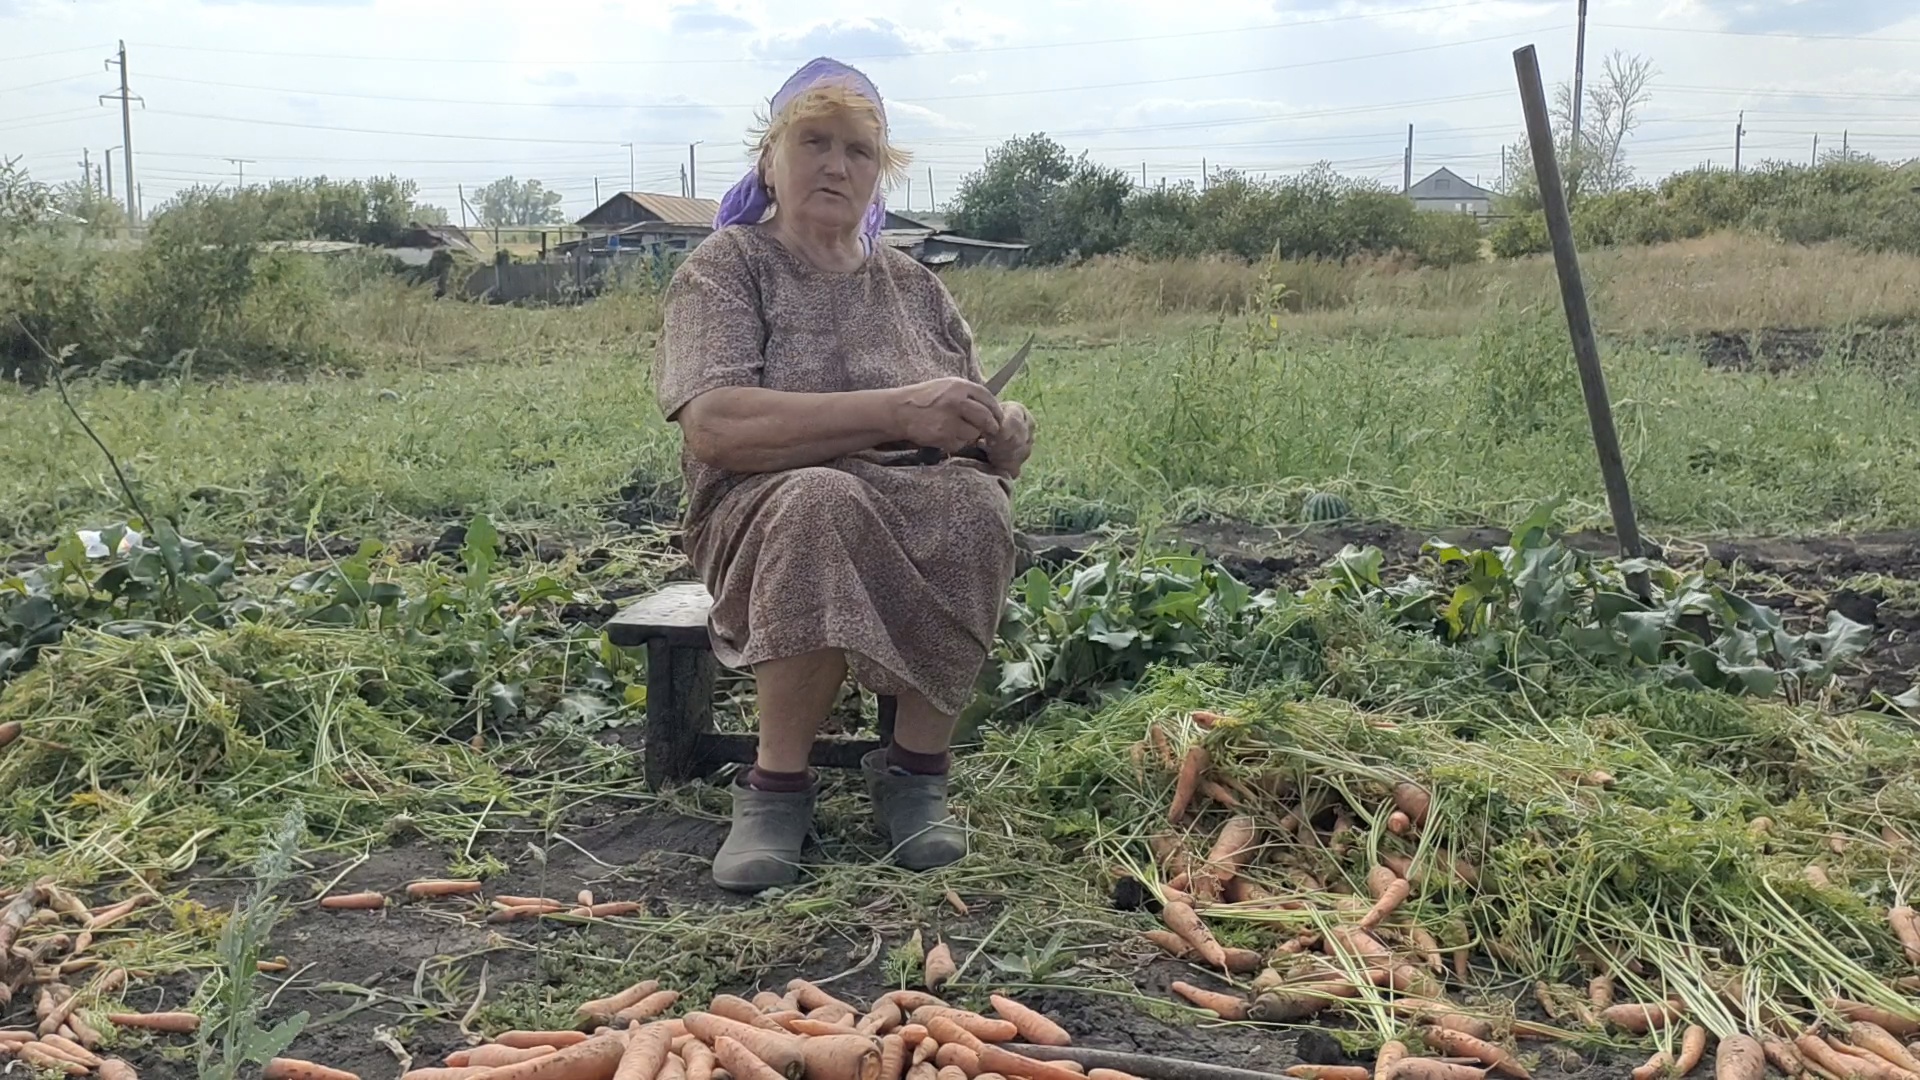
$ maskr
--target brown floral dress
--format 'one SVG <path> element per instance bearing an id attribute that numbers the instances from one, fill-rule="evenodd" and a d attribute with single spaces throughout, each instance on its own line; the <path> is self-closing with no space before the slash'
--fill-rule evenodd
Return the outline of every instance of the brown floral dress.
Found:
<path id="1" fill-rule="evenodd" d="M 682 464 L 690 500 L 686 530 L 688 555 L 715 598 L 709 629 L 719 661 L 736 669 L 825 648 L 843 649 L 860 684 L 884 696 L 915 690 L 944 713 L 958 713 L 967 703 L 997 628 L 1015 557 L 1008 481 L 963 458 L 931 466 L 887 464 L 901 455 L 877 450 L 785 472 L 737 475 L 705 465 L 683 451 Z M 838 392 L 899 386 L 950 375 L 982 380 L 969 328 L 941 281 L 909 256 L 882 246 L 857 270 L 840 274 L 814 268 L 756 226 L 730 226 L 711 235 L 686 259 L 670 283 L 654 381 L 659 405 L 670 421 L 694 397 L 718 387 L 754 386 L 789 392 Z"/>

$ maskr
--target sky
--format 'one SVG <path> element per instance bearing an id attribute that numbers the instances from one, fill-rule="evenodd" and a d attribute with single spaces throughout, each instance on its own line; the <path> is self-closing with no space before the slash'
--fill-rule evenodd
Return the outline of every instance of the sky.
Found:
<path id="1" fill-rule="evenodd" d="M 1442 166 L 1487 185 L 1498 179 L 1502 148 L 1523 130 L 1511 52 L 1533 43 L 1549 83 L 1572 78 L 1578 0 L 1052 0 L 815 0 L 809 4 L 725 0 L 0 0 L 0 159 L 16 158 L 39 180 L 71 180 L 123 141 L 117 103 L 97 99 L 118 89 L 118 70 L 103 63 L 124 40 L 132 93 L 135 182 L 147 211 L 188 186 L 302 176 L 404 175 L 459 221 L 459 195 L 502 175 L 539 179 L 563 194 L 570 219 L 627 186 L 677 195 L 691 154 L 698 195 L 715 198 L 743 172 L 753 115 L 799 63 L 826 54 L 860 66 L 886 95 L 893 139 L 915 154 L 911 183 L 889 194 L 893 205 L 942 205 L 998 141 L 1038 131 L 1149 183 L 1199 181 L 1204 167 L 1280 175 L 1326 160 L 1341 172 L 1399 187 L 1408 125 L 1414 126 L 1414 179 Z M 1745 111 L 1744 160 L 1801 160 L 1842 143 L 1893 161 L 1920 156 L 1920 4 L 1912 0 L 1591 0 L 1586 44 L 1589 79 L 1614 49 L 1647 56 L 1657 69 L 1651 102 L 1626 152 L 1643 179 L 1732 158 L 1737 119 Z M 113 150 L 114 186 L 123 190 L 124 152 Z"/>

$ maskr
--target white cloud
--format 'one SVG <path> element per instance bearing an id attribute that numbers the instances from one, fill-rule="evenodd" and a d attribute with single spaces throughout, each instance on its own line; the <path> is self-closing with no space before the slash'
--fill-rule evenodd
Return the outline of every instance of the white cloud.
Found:
<path id="1" fill-rule="evenodd" d="M 983 84 L 987 82 L 989 77 L 985 69 L 962 72 L 948 80 L 950 85 L 966 86 Z"/>

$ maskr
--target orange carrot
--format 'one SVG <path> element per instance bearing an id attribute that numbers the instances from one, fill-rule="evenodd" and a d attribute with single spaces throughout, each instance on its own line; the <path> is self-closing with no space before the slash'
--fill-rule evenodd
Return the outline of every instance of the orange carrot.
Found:
<path id="1" fill-rule="evenodd" d="M 1371 1072 L 1363 1066 L 1352 1066 L 1309 1064 L 1300 1064 L 1285 1068 L 1284 1074 L 1297 1080 L 1371 1080 Z"/>
<path id="2" fill-rule="evenodd" d="M 633 1005 L 659 989 L 657 980 L 648 979 L 635 984 L 617 993 L 603 998 L 590 1000 L 579 1005 L 575 1014 L 583 1021 L 608 1022 L 619 1011 Z"/>
<path id="3" fill-rule="evenodd" d="M 359 1080 L 357 1074 L 324 1066 L 306 1060 L 287 1058 L 275 1058 L 268 1062 L 262 1073 L 262 1080 Z"/>
<path id="4" fill-rule="evenodd" d="M 40 1042 L 56 1052 L 95 1069 L 100 1066 L 102 1059 L 80 1044 L 58 1033 L 42 1035 Z"/>
<path id="5" fill-rule="evenodd" d="M 322 909 L 333 910 L 377 910 L 386 907 L 386 897 L 380 892 L 362 892 L 358 893 L 330 895 L 321 899 L 318 904 Z"/>
<path id="6" fill-rule="evenodd" d="M 898 1029 L 897 1033 L 902 1039 L 906 1047 L 910 1049 L 917 1047 L 920 1042 L 930 1038 L 930 1034 L 924 1025 L 916 1023 L 907 1023 Z"/>
<path id="7" fill-rule="evenodd" d="M 23 729 L 22 725 L 18 720 L 0 724 L 0 748 L 4 748 L 18 739 Z"/>
<path id="8" fill-rule="evenodd" d="M 1141 1080 L 1141 1078 L 1134 1075 L 1117 1070 L 1100 1068 L 1089 1069 L 1086 1074 L 1087 1080 Z M 987 1076 L 995 1076 L 999 1074 L 983 1074 L 982 1078 L 977 1076 L 974 1080 L 983 1080 Z"/>
<path id="9" fill-rule="evenodd" d="M 1383 1044 L 1377 1053 L 1371 1080 L 1391 1080 L 1398 1065 L 1408 1057 L 1408 1049 L 1404 1042 L 1393 1040 Z"/>
<path id="10" fill-rule="evenodd" d="M 930 1036 L 923 1039 L 913 1047 L 911 1055 L 911 1066 L 916 1068 L 924 1063 L 933 1063 L 941 1044 L 935 1039 Z"/>
<path id="11" fill-rule="evenodd" d="M 923 984 L 930 990 L 937 989 L 958 972 L 947 943 L 941 942 L 926 952 L 923 962 Z"/>
<path id="12" fill-rule="evenodd" d="M 800 1039 L 804 1075 L 810 1080 L 877 1080 L 880 1067 L 880 1042 L 877 1038 L 854 1034 L 841 1034 Z"/>
<path id="13" fill-rule="evenodd" d="M 1230 1020 L 1243 1020 L 1248 1018 L 1248 1004 L 1245 999 L 1236 995 L 1205 990 L 1181 981 L 1173 981 L 1169 987 L 1175 994 L 1196 1006 L 1212 1011 L 1222 1018 Z"/>
<path id="14" fill-rule="evenodd" d="M 1679 1055 L 1675 1063 L 1674 1076 L 1685 1077 L 1697 1068 L 1704 1056 L 1708 1039 L 1708 1030 L 1699 1024 L 1690 1025 L 1683 1033 Z"/>
<path id="15" fill-rule="evenodd" d="M 684 1017 L 688 1030 L 702 1041 L 717 1047 L 717 1040 L 721 1035 L 731 1038 L 776 1071 L 796 1078 L 804 1072 L 804 1062 L 801 1050 L 802 1038 L 788 1033 L 770 1031 L 707 1013 L 693 1012 Z M 723 1055 L 720 1060 L 723 1067 L 731 1068 Z"/>
<path id="16" fill-rule="evenodd" d="M 1920 1074 L 1920 1060 L 1903 1044 L 1884 1028 L 1867 1021 L 1856 1021 L 1849 1025 L 1848 1040 L 1857 1047 L 1868 1051 L 1911 1073 Z"/>
<path id="17" fill-rule="evenodd" d="M 968 1080 L 969 1075 L 958 1065 L 939 1066 L 936 1076 L 936 1080 Z"/>
<path id="18" fill-rule="evenodd" d="M 783 1023 L 772 1018 L 773 1014 L 759 1010 L 751 1003 L 734 995 L 718 994 L 712 997 L 705 1008 L 706 1012 L 742 1023 L 770 1030 L 785 1030 Z"/>
<path id="19" fill-rule="evenodd" d="M 1460 1033 L 1484 1040 L 1491 1040 L 1493 1036 L 1493 1025 L 1487 1020 L 1455 1012 L 1443 1012 L 1427 1013 L 1423 1011 L 1423 1017 L 1435 1027 Z"/>
<path id="20" fill-rule="evenodd" d="M 859 1014 L 857 1010 L 847 1004 L 835 1003 L 814 1008 L 805 1013 L 805 1017 L 810 1020 L 852 1027 Z"/>
<path id="21" fill-rule="evenodd" d="M 1169 930 L 1161 929 L 1154 929 L 1143 932 L 1142 936 L 1172 958 L 1182 958 L 1191 954 L 1191 947 L 1178 935 Z"/>
<path id="22" fill-rule="evenodd" d="M 913 990 L 894 990 L 883 996 L 892 1001 L 906 1012 L 930 1005 L 934 1006 L 947 1007 L 947 1002 L 930 993 Z"/>
<path id="23" fill-rule="evenodd" d="M 108 1014 L 107 1020 L 116 1026 L 142 1029 L 177 1034 L 191 1034 L 198 1030 L 201 1018 L 196 1014 L 188 1012 L 166 1012 L 162 1013 L 138 1014 L 120 1013 Z"/>
<path id="24" fill-rule="evenodd" d="M 589 1040 L 589 1036 L 579 1031 L 545 1031 L 511 1030 L 494 1037 L 493 1042 L 498 1045 L 513 1048 L 522 1048 L 542 1046 L 558 1049 L 565 1049 Z"/>
<path id="25" fill-rule="evenodd" d="M 689 1043 L 682 1055 L 686 1064 L 684 1080 L 710 1080 L 715 1072 L 716 1060 L 712 1050 L 704 1044 L 696 1040 Z"/>
<path id="26" fill-rule="evenodd" d="M 947 1007 L 927 1006 L 914 1010 L 912 1017 L 914 1022 L 927 1026 L 937 1039 L 941 1036 L 931 1023 L 934 1018 L 946 1018 L 973 1036 L 983 1041 L 996 1042 L 1012 1041 L 1020 1036 L 1020 1032 L 1015 1024 L 1006 1019 L 989 1018 L 969 1011 Z M 943 1042 L 952 1040 L 941 1038 Z"/>
<path id="27" fill-rule="evenodd" d="M 905 1073 L 908 1055 L 908 1047 L 900 1033 L 886 1035 L 882 1040 L 882 1052 L 880 1073 L 877 1080 L 901 1080 Z"/>
<path id="28" fill-rule="evenodd" d="M 937 1080 L 937 1067 L 930 1061 L 915 1063 L 906 1074 L 906 1080 Z"/>
<path id="29" fill-rule="evenodd" d="M 548 1045 L 520 1048 L 504 1046 L 497 1044 L 486 1044 L 467 1050 L 457 1051 L 447 1056 L 444 1063 L 449 1067 L 493 1067 L 514 1064 L 556 1052 L 560 1048 Z"/>
<path id="30" fill-rule="evenodd" d="M 796 977 L 787 984 L 788 991 L 796 993 L 802 1009 L 810 1011 L 828 1006 L 832 1006 L 857 1013 L 854 1007 L 842 1001 L 813 983 Z"/>
<path id="31" fill-rule="evenodd" d="M 410 899 L 417 900 L 471 895 L 479 893 L 482 889 L 482 882 L 475 880 L 424 880 L 409 883 L 404 890 Z"/>
<path id="32" fill-rule="evenodd" d="M 1257 829 L 1252 818 L 1236 814 L 1224 823 L 1199 873 L 1221 883 L 1237 876 L 1252 856 L 1258 839 Z"/>
<path id="33" fill-rule="evenodd" d="M 655 1080 L 668 1057 L 673 1039 L 667 1027 L 662 1024 L 650 1024 L 627 1032 L 625 1048 L 612 1075 L 612 1080 Z"/>
<path id="34" fill-rule="evenodd" d="M 756 1009 L 762 1012 L 778 1011 L 784 1008 L 783 998 L 769 991 L 762 990 L 756 993 L 750 1001 Z"/>
<path id="35" fill-rule="evenodd" d="M 1156 757 L 1162 767 L 1169 771 L 1177 770 L 1177 762 L 1167 735 L 1164 729 L 1159 722 L 1149 724 L 1148 737 Z"/>
<path id="36" fill-rule="evenodd" d="M 1411 825 L 1420 826 L 1425 825 L 1430 809 L 1431 797 L 1427 790 L 1417 784 L 1406 780 L 1395 785 L 1393 792 L 1393 801 L 1397 811 L 1406 815 Z"/>
<path id="37" fill-rule="evenodd" d="M 904 1013 L 899 1004 L 890 997 L 884 997 L 874 1003 L 873 1008 L 856 1024 L 856 1030 L 863 1034 L 883 1034 L 900 1025 L 905 1019 Z"/>
<path id="38" fill-rule="evenodd" d="M 566 907 L 560 901 L 541 897 L 526 897 L 497 894 L 493 899 L 493 903 L 499 907 L 543 906 L 559 907 Z"/>
<path id="39" fill-rule="evenodd" d="M 1598 1017 L 1606 1023 L 1632 1034 L 1641 1035 L 1666 1027 L 1676 1017 L 1671 1005 L 1665 1004 L 1654 1006 L 1626 1003 L 1622 1003 L 1600 1010 Z"/>
<path id="40" fill-rule="evenodd" d="M 87 1066 L 50 1052 L 37 1042 L 24 1043 L 14 1052 L 20 1059 L 41 1069 L 58 1071 L 70 1076 L 84 1076 L 91 1071 Z"/>
<path id="41" fill-rule="evenodd" d="M 1806 1067 L 1820 1069 L 1842 1080 L 1850 1080 L 1865 1076 L 1867 1070 L 1864 1063 L 1834 1050 L 1818 1037 L 1809 1033 L 1800 1036 L 1793 1041 Z"/>
<path id="42" fill-rule="evenodd" d="M 949 1016 L 939 1015 L 928 1018 L 925 1022 L 931 1037 L 942 1045 L 957 1043 L 970 1049 L 977 1053 L 987 1045 L 984 1041 L 963 1027 Z"/>
<path id="43" fill-rule="evenodd" d="M 1071 1036 L 1065 1029 L 1036 1010 L 1010 998 L 995 994 L 989 999 L 995 1012 L 1001 1017 L 1013 1024 L 1020 1038 L 1029 1044 L 1053 1046 L 1066 1046 L 1071 1044 Z"/>
<path id="44" fill-rule="evenodd" d="M 1920 1022 L 1872 1006 L 1842 998 L 1829 998 L 1826 1004 L 1850 1023 L 1862 1021 L 1875 1024 L 1898 1038 L 1911 1038 L 1920 1033 Z"/>
<path id="45" fill-rule="evenodd" d="M 1588 994 L 1589 1002 L 1595 1010 L 1604 1010 L 1612 1006 L 1614 997 L 1613 979 L 1610 975 L 1602 974 L 1591 979 L 1588 985 Z"/>
<path id="46" fill-rule="evenodd" d="M 1083 1080 L 1082 1075 L 1053 1062 L 1041 1062 L 1006 1050 L 996 1045 L 990 1045 L 979 1055 L 983 1069 L 1010 1077 L 1021 1077 L 1027 1080 Z"/>
<path id="47" fill-rule="evenodd" d="M 592 1037 L 551 1054 L 513 1064 L 497 1067 L 485 1075 L 487 1080 L 610 1080 L 629 1046 L 628 1033 L 622 1030 Z"/>
<path id="48" fill-rule="evenodd" d="M 1436 1027 L 1422 1029 L 1422 1036 L 1429 1046 L 1443 1050 L 1451 1056 L 1472 1058 L 1485 1064 L 1493 1070 L 1516 1080 L 1531 1080 L 1531 1074 L 1512 1054 L 1499 1045 L 1459 1032 Z"/>
<path id="49" fill-rule="evenodd" d="M 1410 817 L 1402 811 L 1396 810 L 1389 814 L 1387 821 L 1387 828 L 1390 833 L 1397 836 L 1406 836 L 1413 828 Z"/>
<path id="50" fill-rule="evenodd" d="M 1889 920 L 1893 931 L 1900 942 L 1907 961 L 1912 964 L 1920 965 L 1920 918 L 1911 906 L 1901 905 L 1889 909 Z"/>
<path id="51" fill-rule="evenodd" d="M 1829 1035 L 1824 1041 L 1843 1061 L 1852 1066 L 1856 1073 L 1867 1080 L 1911 1080 L 1909 1074 L 1879 1056 L 1844 1042 Z"/>
<path id="52" fill-rule="evenodd" d="M 723 1035 L 716 1038 L 713 1044 L 714 1054 L 719 1064 L 735 1080 L 783 1080 L 783 1074 L 764 1061 L 746 1046 L 730 1036 Z"/>
<path id="53" fill-rule="evenodd" d="M 934 1055 L 935 1064 L 943 1070 L 952 1066 L 958 1068 L 967 1076 L 971 1076 L 981 1071 L 977 1054 L 973 1049 L 958 1043 L 942 1043 Z"/>
<path id="54" fill-rule="evenodd" d="M 1720 1040 L 1716 1056 L 1714 1076 L 1716 1080 L 1764 1080 L 1767 1062 L 1762 1044 L 1750 1035 L 1734 1034 Z"/>
<path id="55" fill-rule="evenodd" d="M 1361 918 L 1357 924 L 1361 930 L 1370 931 L 1391 915 L 1408 897 L 1411 887 L 1410 883 L 1403 878 L 1395 878 L 1385 889 L 1383 893 Z"/>
<path id="56" fill-rule="evenodd" d="M 1212 778 L 1203 776 L 1197 786 L 1197 792 L 1216 804 L 1229 809 L 1238 809 L 1241 804 L 1240 798 L 1227 786 Z"/>
<path id="57" fill-rule="evenodd" d="M 106 1058 L 97 1069 L 100 1080 L 139 1080 L 138 1073 L 130 1064 L 119 1058 Z"/>
<path id="58" fill-rule="evenodd" d="M 488 924 L 496 924 L 535 919 L 545 915 L 556 914 L 565 910 L 565 906 L 558 904 L 532 904 L 528 905 L 515 905 L 497 909 L 491 912 L 484 918 Z"/>
<path id="59" fill-rule="evenodd" d="M 786 1028 L 796 1034 L 806 1036 L 816 1036 L 842 1034 L 860 1034 L 853 1026 L 816 1020 L 803 1016 L 787 1021 Z"/>
<path id="60" fill-rule="evenodd" d="M 1762 1049 L 1769 1063 L 1786 1076 L 1796 1077 L 1801 1075 L 1807 1070 L 1797 1049 L 1788 1041 L 1772 1037 L 1761 1039 Z"/>
<path id="61" fill-rule="evenodd" d="M 1183 817 L 1191 803 L 1201 777 L 1210 767 L 1210 756 L 1203 745 L 1197 742 L 1190 745 L 1183 758 L 1176 777 L 1176 785 L 1168 815 L 1169 822 L 1176 823 Z"/>
<path id="62" fill-rule="evenodd" d="M 618 901 L 573 907 L 568 913 L 576 917 L 589 918 L 610 918 L 628 916 L 639 913 L 644 907 L 641 903 L 629 901 Z"/>
<path id="63" fill-rule="evenodd" d="M 491 1067 L 479 1066 L 468 1067 L 433 1067 L 414 1069 L 402 1074 L 400 1080 L 478 1080 L 491 1071 Z"/>
<path id="64" fill-rule="evenodd" d="M 651 1019 L 663 1013 L 677 1002 L 680 995 L 678 991 L 668 990 L 660 990 L 647 995 L 632 1005 L 617 1011 L 613 1018 L 616 1024 L 624 1024 Z"/>
<path id="65" fill-rule="evenodd" d="M 1399 1063 L 1394 1072 L 1395 1080 L 1484 1080 L 1488 1070 L 1456 1062 L 1420 1057 L 1407 1057 Z"/>
<path id="66" fill-rule="evenodd" d="M 1216 968 L 1224 968 L 1226 963 L 1225 952 L 1205 926 L 1191 905 L 1178 901 L 1169 901 L 1162 908 L 1162 918 L 1168 928 L 1181 937 L 1203 961 Z"/>

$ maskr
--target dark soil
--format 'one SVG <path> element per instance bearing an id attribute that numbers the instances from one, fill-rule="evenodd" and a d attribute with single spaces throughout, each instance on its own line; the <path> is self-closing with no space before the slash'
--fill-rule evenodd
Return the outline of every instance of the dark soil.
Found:
<path id="1" fill-rule="evenodd" d="M 1920 326 L 1911 323 L 1849 330 L 1786 327 L 1766 328 L 1754 332 L 1713 331 L 1700 335 L 1690 343 L 1709 368 L 1733 371 L 1762 371 L 1774 374 L 1796 371 L 1824 363 L 1845 363 L 1876 372 L 1898 382 L 1913 378 L 1915 355 L 1920 352 Z"/>

